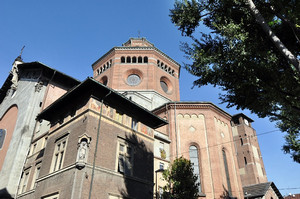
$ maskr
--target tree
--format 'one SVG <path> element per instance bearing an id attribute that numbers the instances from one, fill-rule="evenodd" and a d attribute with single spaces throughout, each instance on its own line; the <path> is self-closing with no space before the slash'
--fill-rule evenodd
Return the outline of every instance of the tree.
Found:
<path id="1" fill-rule="evenodd" d="M 163 175 L 164 181 L 165 179 L 168 183 L 167 184 L 164 188 L 163 198 L 166 199 L 187 199 L 185 198 L 193 199 L 197 199 L 198 197 L 199 191 L 198 187 L 200 183 L 197 183 L 197 176 L 193 174 L 193 169 L 192 165 L 190 161 L 182 157 L 179 158 L 174 160 L 174 162 L 170 165 L 169 169 L 164 171 Z"/>
<path id="2" fill-rule="evenodd" d="M 185 64 L 185 68 L 192 74 L 198 77 L 193 86 L 201 86 L 209 84 L 221 87 L 226 94 L 220 95 L 221 103 L 227 103 L 227 107 L 235 106 L 239 109 L 247 109 L 261 117 L 269 117 L 271 121 L 275 121 L 280 130 L 287 133 L 285 137 L 286 141 L 283 147 L 284 153 L 290 153 L 294 161 L 300 163 L 300 71 L 299 67 L 300 47 L 300 1 L 290 0 L 186 0 L 182 2 L 176 1 L 170 12 L 172 22 L 176 25 L 183 35 L 192 38 L 192 44 L 182 43 L 182 49 L 193 63 Z"/>

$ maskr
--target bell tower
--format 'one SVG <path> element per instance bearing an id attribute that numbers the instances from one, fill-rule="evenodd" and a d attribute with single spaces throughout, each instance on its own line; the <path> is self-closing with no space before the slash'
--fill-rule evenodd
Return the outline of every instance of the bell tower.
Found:
<path id="1" fill-rule="evenodd" d="M 120 47 L 115 47 L 113 48 L 100 58 L 93 64 L 92 64 L 94 79 L 113 89 L 118 91 L 128 98 L 134 101 L 149 110 L 152 110 L 162 105 L 167 102 L 180 100 L 179 89 L 179 81 L 180 65 L 167 55 L 158 49 L 151 43 L 144 38 L 131 38 Z"/>
<path id="2" fill-rule="evenodd" d="M 233 138 L 235 143 L 236 152 L 242 185 L 245 186 L 255 184 L 263 183 L 267 182 L 267 178 L 261 153 L 257 137 L 256 131 L 253 129 L 251 124 L 253 120 L 242 113 L 238 113 L 240 114 L 233 115 L 231 123 L 232 125 Z"/>

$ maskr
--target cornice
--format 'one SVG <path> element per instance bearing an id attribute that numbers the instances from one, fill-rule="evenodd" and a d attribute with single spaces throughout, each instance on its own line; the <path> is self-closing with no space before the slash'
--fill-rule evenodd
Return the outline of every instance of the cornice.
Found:
<path id="1" fill-rule="evenodd" d="M 168 110 L 177 108 L 176 109 L 184 110 L 182 109 L 192 109 L 196 110 L 203 109 L 209 109 L 215 112 L 224 116 L 230 120 L 232 117 L 231 115 L 215 105 L 211 103 L 205 102 L 170 102 L 172 103 L 168 103 L 160 107 L 153 111 L 154 114 L 159 114 L 167 111 Z"/>
<path id="2" fill-rule="evenodd" d="M 92 64 L 92 68 L 94 71 L 94 66 L 103 59 L 114 51 L 116 47 L 115 47 L 111 49 L 103 55 L 96 61 Z"/>
<path id="3" fill-rule="evenodd" d="M 162 51 L 155 47 L 114 47 L 102 56 L 95 62 L 92 65 L 93 70 L 94 68 L 94 66 L 103 59 L 114 51 L 117 50 L 133 50 L 146 51 L 153 50 L 157 52 L 159 54 L 167 58 L 169 61 L 178 66 L 178 69 L 180 69 L 181 65 L 166 54 L 162 52 Z"/>

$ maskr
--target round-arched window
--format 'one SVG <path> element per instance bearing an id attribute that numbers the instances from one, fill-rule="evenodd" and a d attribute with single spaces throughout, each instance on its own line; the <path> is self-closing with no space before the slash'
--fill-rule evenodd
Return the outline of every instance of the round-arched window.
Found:
<path id="1" fill-rule="evenodd" d="M 144 63 L 148 63 L 148 57 L 146 55 L 144 58 Z"/>
<path id="2" fill-rule="evenodd" d="M 197 177 L 197 183 L 199 183 L 199 192 L 202 192 L 201 187 L 200 174 L 199 163 L 199 159 L 198 148 L 196 146 L 192 145 L 191 147 L 190 145 L 189 152 L 190 160 L 192 164 L 193 168 L 193 172 Z"/>
<path id="3" fill-rule="evenodd" d="M 121 58 L 121 63 L 125 63 L 125 57 L 123 55 Z"/>
<path id="4" fill-rule="evenodd" d="M 105 76 L 101 78 L 100 83 L 101 83 L 106 86 L 108 82 L 108 80 L 107 76 Z"/>

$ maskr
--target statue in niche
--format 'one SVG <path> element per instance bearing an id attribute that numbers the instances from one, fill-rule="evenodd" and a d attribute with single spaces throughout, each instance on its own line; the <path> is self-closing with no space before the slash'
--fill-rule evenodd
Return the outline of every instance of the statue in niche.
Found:
<path id="1" fill-rule="evenodd" d="M 85 167 L 86 160 L 87 154 L 87 141 L 86 139 L 82 139 L 80 143 L 79 143 L 77 155 L 77 160 L 76 167 L 79 169 L 81 169 Z"/>
<path id="2" fill-rule="evenodd" d="M 80 143 L 79 152 L 79 160 L 85 160 L 86 155 L 87 145 L 86 141 L 85 140 Z"/>
<path id="3" fill-rule="evenodd" d="M 89 137 L 85 132 L 83 135 L 79 137 L 78 143 L 77 154 L 76 166 L 79 170 L 80 169 L 84 168 L 86 163 L 87 163 L 88 153 L 89 149 L 89 145 L 91 141 L 91 137 Z"/>

